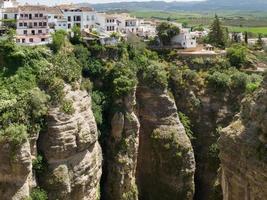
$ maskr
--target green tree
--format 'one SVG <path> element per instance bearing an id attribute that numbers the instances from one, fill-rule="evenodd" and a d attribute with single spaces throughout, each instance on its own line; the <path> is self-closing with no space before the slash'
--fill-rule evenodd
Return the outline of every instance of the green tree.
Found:
<path id="1" fill-rule="evenodd" d="M 239 44 L 235 44 L 228 48 L 227 51 L 227 58 L 228 58 L 231 65 L 236 67 L 239 68 L 247 61 L 247 48 L 244 46 Z"/>
<path id="2" fill-rule="evenodd" d="M 208 42 L 212 44 L 217 47 L 221 48 L 225 48 L 226 44 L 227 44 L 227 40 L 228 34 L 227 36 L 227 31 L 222 25 L 218 16 L 216 15 L 215 14 L 215 18 L 211 26 L 209 35 L 208 36 Z"/>
<path id="3" fill-rule="evenodd" d="M 60 31 L 56 31 L 53 35 L 52 33 L 52 40 L 53 40 L 50 46 L 50 47 L 54 52 L 58 52 L 63 45 L 65 44 L 66 40 L 67 33 L 63 30 L 58 30 Z"/>
<path id="4" fill-rule="evenodd" d="M 75 25 L 74 25 L 71 30 L 71 34 L 70 41 L 72 44 L 77 44 L 81 43 L 82 40 L 81 29 L 79 26 Z"/>
<path id="5" fill-rule="evenodd" d="M 262 34 L 258 34 L 258 39 L 256 43 L 256 48 L 260 50 L 262 50 L 264 45 L 264 43 L 262 39 Z"/>
<path id="6" fill-rule="evenodd" d="M 176 26 L 170 23 L 166 22 L 164 22 L 160 23 L 156 28 L 157 32 L 157 34 L 160 40 L 163 44 L 164 45 L 169 45 L 171 42 L 171 40 L 174 36 L 179 34 L 180 32 L 180 31 L 179 27 Z"/>

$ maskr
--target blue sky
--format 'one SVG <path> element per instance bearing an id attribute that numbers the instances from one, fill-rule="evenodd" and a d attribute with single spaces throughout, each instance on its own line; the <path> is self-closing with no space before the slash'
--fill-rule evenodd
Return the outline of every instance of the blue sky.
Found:
<path id="1" fill-rule="evenodd" d="M 116 2 L 120 2 L 125 1 L 123 2 L 136 1 L 152 1 L 150 0 L 17 0 L 18 2 L 23 3 L 34 3 L 34 4 L 38 3 L 43 4 L 47 4 L 51 5 L 52 4 L 69 3 L 79 3 L 83 2 L 94 3 L 101 3 Z M 175 0 L 178 1 L 202 1 L 200 0 Z M 174 0 L 164 0 L 168 2 L 172 1 Z"/>

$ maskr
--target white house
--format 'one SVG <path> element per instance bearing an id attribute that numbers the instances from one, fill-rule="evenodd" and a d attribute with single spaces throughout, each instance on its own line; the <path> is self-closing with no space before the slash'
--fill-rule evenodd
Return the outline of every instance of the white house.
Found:
<path id="1" fill-rule="evenodd" d="M 171 44 L 174 45 L 180 46 L 182 48 L 195 48 L 197 45 L 196 38 L 190 34 L 190 29 L 186 28 L 182 28 L 181 30 L 180 28 L 180 33 L 181 34 L 177 35 L 171 39 Z"/>
<path id="2" fill-rule="evenodd" d="M 93 9 L 89 7 L 78 7 L 71 4 L 69 5 L 59 5 L 58 7 L 60 8 L 64 15 L 64 17 L 67 21 L 67 29 L 70 30 L 76 25 L 77 26 L 81 28 L 81 30 L 93 28 L 96 22 L 96 11 Z"/>
<path id="3" fill-rule="evenodd" d="M 47 8 L 46 6 L 34 5 L 27 5 L 23 6 L 19 6 L 18 9 L 17 23 L 16 36 L 16 43 L 31 45 L 46 44 L 50 42 L 50 36 L 49 32 L 48 19 Z"/>
<path id="4" fill-rule="evenodd" d="M 56 7 L 47 7 L 48 23 L 48 27 L 49 25 L 50 32 L 54 32 L 55 30 L 59 30 L 61 29 L 67 31 L 67 21 L 62 11 L 59 7 L 55 6 Z"/>
<path id="5" fill-rule="evenodd" d="M 140 20 L 138 30 L 136 34 L 141 37 L 155 37 L 157 33 L 156 30 L 156 24 L 150 21 L 148 21 Z"/>
<path id="6" fill-rule="evenodd" d="M 117 15 L 117 19 L 119 31 L 126 34 L 131 33 L 137 33 L 139 30 L 140 24 L 140 20 L 135 17 L 131 17 L 130 15 L 126 13 L 122 13 L 122 14 Z"/>
<path id="7" fill-rule="evenodd" d="M 118 32 L 119 30 L 119 25 L 118 16 L 115 14 L 97 13 L 96 24 L 95 23 L 97 30 L 101 33 L 110 34 L 114 32 Z"/>
<path id="8" fill-rule="evenodd" d="M 16 0 L 0 0 L 0 26 L 4 25 L 2 24 L 2 20 L 7 19 L 15 19 L 16 17 L 15 15 L 17 11 L 16 10 L 17 5 L 18 7 L 18 2 L 17 4 Z"/>

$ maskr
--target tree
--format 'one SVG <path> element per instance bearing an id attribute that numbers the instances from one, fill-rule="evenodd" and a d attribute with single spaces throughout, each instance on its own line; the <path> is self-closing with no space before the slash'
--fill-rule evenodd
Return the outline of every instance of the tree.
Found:
<path id="1" fill-rule="evenodd" d="M 262 39 L 262 34 L 258 34 L 258 39 L 256 43 L 256 48 L 260 50 L 262 50 L 264 45 L 264 43 Z"/>
<path id="2" fill-rule="evenodd" d="M 70 42 L 73 44 L 77 44 L 81 43 L 82 39 L 80 38 L 82 37 L 81 34 L 81 30 L 79 26 L 75 25 L 72 27 Z"/>
<path id="3" fill-rule="evenodd" d="M 160 40 L 163 44 L 164 45 L 169 45 L 171 42 L 171 40 L 174 36 L 179 34 L 180 32 L 180 31 L 179 27 L 176 26 L 170 23 L 166 22 L 163 22 L 159 24 L 156 29 L 157 31 L 158 36 Z"/>
<path id="4" fill-rule="evenodd" d="M 64 44 L 66 40 L 67 33 L 63 30 L 58 30 L 60 31 L 56 31 L 53 35 L 52 33 L 52 39 L 53 41 L 51 45 L 50 44 L 51 49 L 55 52 L 58 52 L 60 49 Z"/>
<path id="5" fill-rule="evenodd" d="M 208 36 L 208 42 L 212 44 L 217 47 L 221 48 L 225 48 L 227 41 L 227 30 L 224 28 L 223 28 L 218 16 L 216 15 L 215 14 L 215 18 L 211 26 L 209 35 Z"/>
<path id="6" fill-rule="evenodd" d="M 246 30 L 245 35 L 245 43 L 248 44 L 248 32 Z"/>
<path id="7" fill-rule="evenodd" d="M 237 44 L 234 45 L 228 49 L 227 50 L 227 58 L 228 58 L 231 65 L 240 68 L 247 60 L 247 48 L 245 46 Z"/>

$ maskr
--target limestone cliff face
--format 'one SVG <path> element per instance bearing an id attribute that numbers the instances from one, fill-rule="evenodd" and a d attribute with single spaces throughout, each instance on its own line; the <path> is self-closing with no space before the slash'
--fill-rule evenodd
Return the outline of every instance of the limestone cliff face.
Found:
<path id="1" fill-rule="evenodd" d="M 232 120 L 239 110 L 242 97 L 239 92 L 220 91 L 218 92 L 201 85 L 201 81 L 194 83 L 190 83 L 189 80 L 186 86 L 176 83 L 179 81 L 172 80 L 172 90 L 178 110 L 188 116 L 191 122 L 193 131 L 195 138 L 192 142 L 194 149 L 196 161 L 196 173 L 195 177 L 196 191 L 195 198 L 199 200 L 222 199 L 222 193 L 218 178 L 218 171 L 220 162 L 218 158 L 218 150 L 216 145 L 219 135 L 218 130 L 222 127 L 227 126 Z"/>
<path id="2" fill-rule="evenodd" d="M 221 183 L 223 191 L 224 200 L 266 199 L 267 193 L 267 117 L 267 81 L 263 85 L 263 89 L 256 94 L 251 100 L 244 101 L 243 107 L 240 115 L 227 127 L 222 130 L 219 140 L 221 167 Z"/>
<path id="3" fill-rule="evenodd" d="M 20 200 L 29 196 L 30 190 L 33 184 L 35 183 L 32 178 L 32 157 L 30 145 L 29 141 L 24 142 L 23 144 L 14 146 L 6 141 L 0 142 L 0 158 L 1 162 L 0 167 L 0 200 Z"/>
<path id="4" fill-rule="evenodd" d="M 174 101 L 167 95 L 167 91 L 158 90 L 140 86 L 137 90 L 138 116 L 140 121 L 140 141 L 138 157 L 137 178 L 140 199 L 151 200 L 180 200 L 192 199 L 194 194 L 194 180 L 195 162 L 192 147 L 190 141 L 185 132 L 184 128 L 179 119 Z"/>
<path id="5" fill-rule="evenodd" d="M 46 133 L 41 134 L 39 141 L 40 150 L 46 158 L 48 164 L 45 174 L 40 176 L 40 184 L 48 193 L 50 199 L 60 199 L 91 200 L 95 200 L 99 199 L 99 184 L 102 171 L 101 167 L 102 159 L 102 154 L 100 146 L 98 142 L 98 133 L 96 123 L 91 108 L 91 98 L 89 97 L 87 92 L 79 90 L 72 91 L 68 85 L 65 89 L 66 96 L 65 99 L 73 103 L 74 113 L 72 114 L 65 114 L 59 107 L 50 108 L 48 115 L 47 124 L 48 128 Z"/>
<path id="6" fill-rule="evenodd" d="M 105 191 L 104 195 L 107 200 L 138 200 L 138 193 L 136 183 L 136 174 L 137 158 L 139 142 L 139 131 L 140 125 L 138 120 L 134 112 L 134 109 L 136 104 L 135 95 L 135 91 L 132 93 L 117 101 L 116 103 L 121 109 L 121 111 L 118 111 L 113 115 L 111 123 L 111 128 L 112 128 L 107 147 L 107 177 L 105 185 Z"/>

